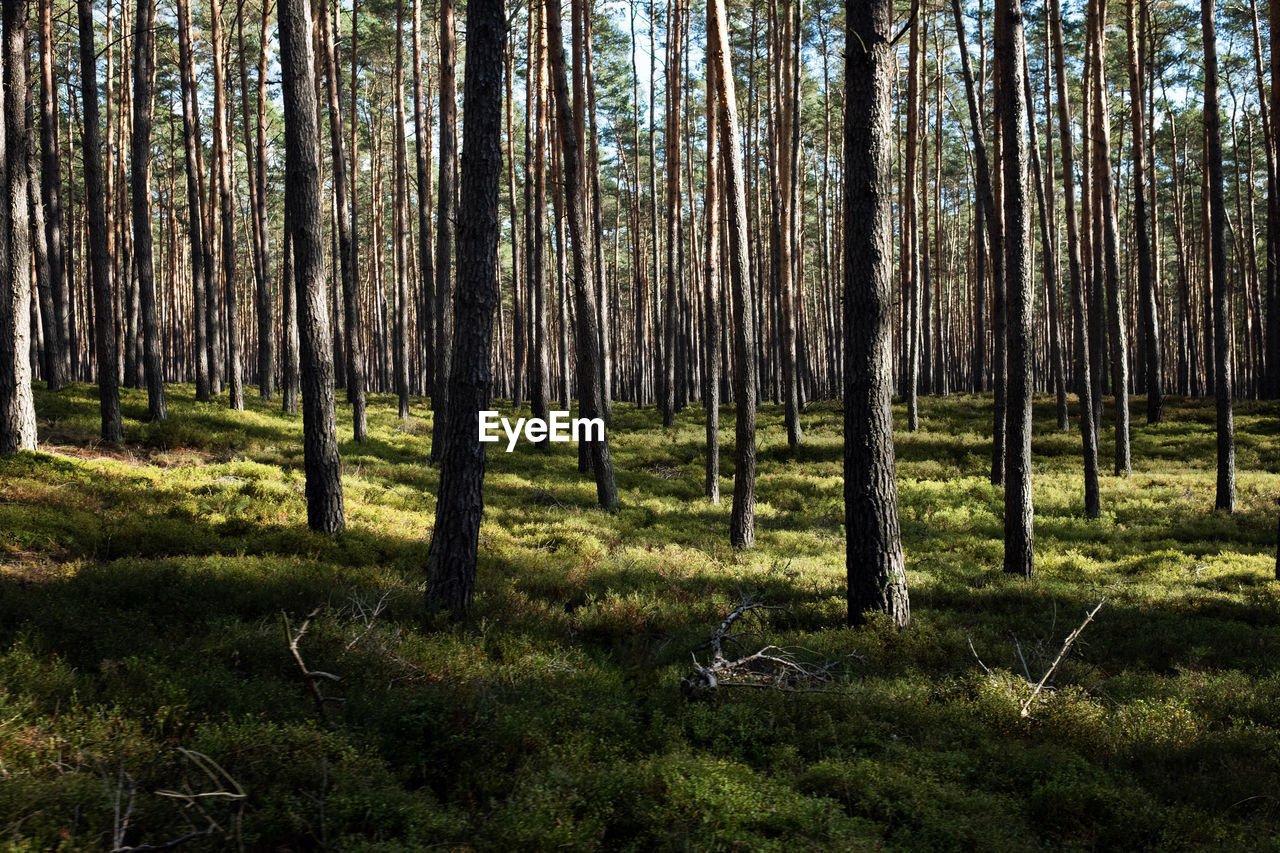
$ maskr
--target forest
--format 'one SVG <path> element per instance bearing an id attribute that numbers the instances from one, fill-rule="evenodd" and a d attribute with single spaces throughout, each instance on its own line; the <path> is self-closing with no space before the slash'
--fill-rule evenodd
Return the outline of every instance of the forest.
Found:
<path id="1" fill-rule="evenodd" d="M 0 847 L 14 851 L 321 850 L 1276 850 L 1280 832 L 1280 55 L 1272 44 L 1280 0 L 1 0 L 0 12 Z"/>

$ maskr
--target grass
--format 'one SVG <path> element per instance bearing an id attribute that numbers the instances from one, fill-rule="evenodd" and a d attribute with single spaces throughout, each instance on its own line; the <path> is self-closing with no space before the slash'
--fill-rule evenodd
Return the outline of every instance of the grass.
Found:
<path id="1" fill-rule="evenodd" d="M 194 401 L 190 387 L 171 387 L 169 423 L 146 425 L 143 392 L 125 391 L 126 447 L 98 446 L 95 391 L 83 385 L 55 395 L 36 391 L 43 451 L 0 460 L 0 844 L 14 850 L 91 850 L 171 840 L 216 821 L 220 830 L 183 850 L 899 849 L 903 850 L 1280 849 L 1280 585 L 1274 579 L 1280 407 L 1242 403 L 1237 408 L 1239 511 L 1215 513 L 1212 403 L 1172 399 L 1163 426 L 1134 425 L 1132 477 L 1102 479 L 1103 519 L 1084 520 L 1078 433 L 1056 433 L 1051 401 L 1038 402 L 1034 436 L 1037 576 L 1029 582 L 1002 575 L 1002 495 L 987 482 L 989 398 L 922 399 L 922 430 L 896 434 L 902 524 L 912 602 L 912 629 L 844 628 L 840 413 L 836 404 L 814 403 L 802 417 L 806 444 L 790 454 L 777 407 L 761 409 L 757 548 L 740 553 L 727 546 L 727 511 L 701 499 L 702 412 L 689 409 L 666 431 L 654 410 L 618 405 L 611 434 L 622 508 L 610 515 L 594 508 L 594 484 L 577 473 L 574 445 L 490 453 L 476 607 L 466 621 L 427 620 L 420 599 L 438 475 L 426 462 L 431 417 L 419 399 L 403 424 L 390 397 L 371 398 L 369 442 L 342 444 L 349 531 L 331 540 L 305 530 L 300 419 L 252 399 L 242 414 Z M 741 648 L 776 642 L 816 661 L 849 657 L 834 695 L 720 690 L 709 701 L 685 702 L 678 683 L 718 622 L 745 591 L 776 607 Z M 296 624 L 321 607 L 300 645 L 308 666 L 344 677 L 322 721 L 288 652 L 281 614 Z M 1025 719 L 1018 707 L 1088 608 L 1104 595 L 1109 599 Z M 203 797 L 193 806 L 160 792 L 235 791 L 246 798 Z M 210 757 L 227 776 L 206 775 L 190 755 Z M 722 493 L 731 494 L 732 452 L 724 451 Z"/>

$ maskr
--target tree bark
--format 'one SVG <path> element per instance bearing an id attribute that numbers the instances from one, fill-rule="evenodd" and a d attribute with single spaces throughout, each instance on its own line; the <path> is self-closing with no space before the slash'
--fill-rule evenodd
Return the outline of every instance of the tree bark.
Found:
<path id="1" fill-rule="evenodd" d="M 708 43 L 709 61 L 716 67 L 718 136 L 720 141 L 722 175 L 728 213 L 730 284 L 733 306 L 735 356 L 733 389 L 736 409 L 734 493 L 730 524 L 730 542 L 734 547 L 749 548 L 754 544 L 755 471 L 756 464 L 755 433 L 757 366 L 753 338 L 755 315 L 752 299 L 746 195 L 733 73 L 731 68 L 727 18 L 723 0 L 710 0 Z"/>
<path id="2" fill-rule="evenodd" d="M 1065 71 L 1065 58 L 1060 0 L 1051 0 L 1050 13 L 1054 55 L 1054 71 L 1057 94 L 1058 121 L 1067 227 L 1068 267 L 1070 279 L 1076 354 L 1076 384 L 1080 407 L 1080 424 L 1084 468 L 1085 511 L 1088 518 L 1097 518 L 1100 514 L 1096 425 L 1093 416 L 1091 372 L 1087 334 L 1085 291 L 1081 263 L 1080 231 L 1076 210 L 1074 143 L 1072 134 Z"/>
<path id="3" fill-rule="evenodd" d="M 591 251 L 585 196 L 586 182 L 569 97 L 559 0 L 546 0 L 551 76 L 558 113 L 558 124 L 563 162 L 565 204 L 572 247 L 572 267 L 576 321 L 576 350 L 582 415 L 587 418 L 604 418 L 604 407 L 595 284 L 592 272 Z M 597 498 L 602 509 L 611 510 L 617 506 L 618 498 L 607 434 L 603 440 L 587 442 L 597 487 Z"/>
<path id="4" fill-rule="evenodd" d="M 148 417 L 151 422 L 163 421 L 167 417 L 155 293 L 152 226 L 151 171 L 151 141 L 155 63 L 155 0 L 139 0 L 135 20 L 133 70 L 133 129 L 130 173 L 131 179 L 134 255 L 137 268 L 139 296 L 143 327 L 145 381 L 148 392 Z"/>
<path id="5" fill-rule="evenodd" d="M 72 368 L 70 330 L 71 295 L 64 242 L 65 229 L 62 206 L 62 181 L 58 134 L 59 114 L 53 64 L 52 0 L 38 0 L 40 26 L 39 45 L 41 70 L 40 91 L 41 106 L 40 117 L 41 196 L 45 215 L 46 250 L 51 287 L 56 317 L 56 366 L 48 378 L 50 390 L 60 390 L 70 378 Z"/>
<path id="6" fill-rule="evenodd" d="M 845 118 L 844 305 L 846 337 L 844 443 L 846 554 L 849 624 L 862 624 L 870 613 L 885 613 L 898 628 L 909 625 L 910 611 L 900 536 L 890 400 L 891 366 L 889 347 L 892 318 L 892 287 L 891 92 L 895 61 L 892 39 L 892 0 L 873 0 L 847 4 L 845 53 L 847 109 Z"/>
<path id="7" fill-rule="evenodd" d="M 1003 195 L 1006 236 L 1004 247 L 1007 290 L 1008 390 L 1005 507 L 1005 572 L 1030 577 L 1033 572 L 1033 521 L 1031 463 L 1033 339 L 1033 297 L 1029 251 L 1030 217 L 1027 178 L 1027 108 L 1022 58 L 1025 49 L 1022 0 L 998 0 L 995 13 L 1003 18 L 996 28 L 1000 87 L 1000 125 L 1003 136 Z"/>
<path id="8" fill-rule="evenodd" d="M 445 449 L 442 444 L 448 440 L 446 429 L 451 369 L 450 365 L 453 316 L 453 249 L 455 225 L 458 211 L 458 193 L 455 183 L 458 166 L 457 145 L 455 1 L 440 0 L 440 148 L 437 221 L 435 316 L 435 359 L 436 363 L 435 394 L 432 399 L 433 421 L 431 461 L 439 462 Z M 501 57 L 501 47 L 496 54 Z"/>
<path id="9" fill-rule="evenodd" d="M 1156 424 L 1162 421 L 1162 385 L 1163 364 L 1159 321 L 1157 285 L 1153 263 L 1148 209 L 1146 133 L 1144 103 L 1144 76 L 1146 72 L 1145 40 L 1138 31 L 1138 22 L 1134 0 L 1127 0 L 1126 12 L 1132 135 L 1132 176 L 1133 216 L 1136 242 L 1138 281 L 1138 297 L 1140 301 L 1142 360 L 1145 367 L 1145 381 L 1147 393 L 1147 424 Z"/>
<path id="10" fill-rule="evenodd" d="M 110 271 L 102 160 L 102 143 L 100 130 L 92 0 L 77 0 L 83 107 L 83 148 L 85 193 L 89 216 L 90 263 L 93 285 L 96 349 L 101 419 L 101 439 L 111 444 L 123 441 L 119 388 L 119 375 Z"/>
<path id="11" fill-rule="evenodd" d="M 206 272 L 207 241 L 204 230 L 205 214 L 200 182 L 203 166 L 199 150 L 201 136 L 191 48 L 191 18 L 189 0 L 178 0 L 179 72 L 181 90 L 186 182 L 188 198 L 188 214 L 189 254 L 192 276 L 192 292 L 194 307 L 196 394 L 197 401 L 205 402 L 211 398 L 211 382 L 208 307 Z"/>
<path id="12" fill-rule="evenodd" d="M 1217 484 L 1215 508 L 1233 513 L 1235 506 L 1235 455 L 1232 401 L 1233 385 L 1233 357 L 1229 318 L 1230 286 L 1227 276 L 1226 239 L 1226 219 L 1218 85 L 1219 76 L 1214 15 L 1214 0 L 1200 0 L 1204 46 L 1205 90 L 1204 119 L 1207 142 L 1207 157 L 1210 242 L 1210 273 L 1212 284 L 1215 368 L 1215 394 L 1217 414 Z"/>
<path id="13" fill-rule="evenodd" d="M 457 319 L 449 380 L 448 433 L 442 453 L 439 498 L 428 561 L 426 596 L 428 608 L 463 612 L 471 606 L 474 595 L 479 529 L 483 511 L 483 484 L 485 468 L 485 445 L 477 440 L 477 412 L 487 407 L 490 398 L 492 325 L 498 294 L 496 274 L 499 231 L 498 194 L 502 168 L 501 144 L 503 61 L 506 21 L 502 0 L 469 0 L 467 7 L 467 56 L 465 66 L 465 124 L 460 191 L 468 203 L 461 207 L 458 225 L 458 266 Z"/>
<path id="14" fill-rule="evenodd" d="M 1 14 L 3 69 L 3 125 L 0 129 L 0 255 L 0 455 L 36 448 L 37 434 L 31 383 L 31 364 L 29 358 L 31 306 L 30 265 L 30 223 L 28 215 L 29 145 L 26 116 L 28 57 L 26 39 L 27 3 L 22 0 L 6 0 Z"/>
<path id="15" fill-rule="evenodd" d="M 222 33 L 221 0 L 211 0 L 210 6 L 214 103 L 214 128 L 215 160 L 221 234 L 220 249 L 223 286 L 225 290 L 227 337 L 227 371 L 230 409 L 238 410 L 244 409 L 242 379 L 241 354 L 242 349 L 239 323 L 239 305 L 236 276 L 236 251 L 238 243 L 235 234 L 231 138 L 228 126 L 229 119 L 226 98 L 225 71 L 226 67 L 224 38 Z"/>
<path id="16" fill-rule="evenodd" d="M 279 15 L 280 55 L 285 116 L 286 165 L 286 198 L 297 299 L 300 336 L 304 438 L 304 460 L 309 527 L 315 531 L 331 534 L 343 531 L 345 524 L 341 471 L 336 435 L 332 340 L 326 288 L 324 255 L 325 245 L 321 217 L 323 191 L 320 176 L 320 146 L 310 4 L 305 0 L 281 0 Z"/>

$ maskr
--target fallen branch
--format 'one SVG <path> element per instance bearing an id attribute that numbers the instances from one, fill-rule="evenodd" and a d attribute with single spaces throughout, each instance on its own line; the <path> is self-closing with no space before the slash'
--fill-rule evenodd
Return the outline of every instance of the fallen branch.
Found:
<path id="1" fill-rule="evenodd" d="M 211 757 L 203 753 L 178 747 L 177 751 L 212 781 L 213 790 L 196 792 L 186 785 L 183 791 L 161 789 L 153 792 L 158 796 L 180 801 L 183 809 L 191 809 L 203 816 L 207 823 L 204 829 L 193 830 L 177 838 L 164 842 L 127 846 L 122 843 L 128 828 L 133 806 L 134 787 L 132 777 L 122 769 L 117 794 L 113 853 L 158 853 L 172 850 L 183 844 L 226 831 L 204 809 L 201 804 L 211 800 L 221 800 L 234 807 L 231 816 L 234 825 L 242 814 L 247 795 L 239 783 Z M 129 784 L 129 803 L 121 820 L 119 805 L 119 794 L 126 778 Z"/>
<path id="2" fill-rule="evenodd" d="M 1032 692 L 1028 698 L 1021 704 L 1020 717 L 1028 717 L 1030 713 L 1030 707 L 1042 690 L 1075 641 L 1084 629 L 1093 619 L 1107 599 L 1104 595 L 1095 606 L 1086 616 L 1083 622 L 1068 636 L 1053 662 L 1038 683 L 1034 685 Z"/>
<path id="3" fill-rule="evenodd" d="M 779 690 L 785 692 L 840 692 L 819 688 L 834 680 L 834 670 L 844 660 L 858 656 L 855 651 L 843 659 L 816 666 L 800 662 L 792 651 L 770 644 L 751 654 L 731 660 L 724 654 L 727 643 L 734 638 L 733 627 L 754 611 L 773 609 L 744 598 L 741 604 L 729 613 L 715 629 L 708 644 L 712 652 L 710 661 L 704 666 L 694 653 L 692 663 L 693 671 L 681 681 L 682 692 L 690 699 L 706 696 L 720 687 L 737 687 Z"/>
<path id="4" fill-rule="evenodd" d="M 344 679 L 334 674 L 308 668 L 300 653 L 299 644 L 309 628 L 310 622 L 321 610 L 319 606 L 308 614 L 296 633 L 291 634 L 287 615 L 282 613 L 285 635 L 291 653 L 307 686 L 308 691 L 317 707 L 317 711 L 323 722 L 328 722 L 327 709 L 327 702 L 344 702 L 341 697 L 325 696 L 320 689 L 320 683 L 325 680 L 335 684 L 341 684 Z"/>

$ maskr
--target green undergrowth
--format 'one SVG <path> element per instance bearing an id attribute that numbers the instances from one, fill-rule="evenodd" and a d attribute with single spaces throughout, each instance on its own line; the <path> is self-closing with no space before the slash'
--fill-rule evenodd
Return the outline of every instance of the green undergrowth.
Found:
<path id="1" fill-rule="evenodd" d="M 421 399 L 402 423 L 389 396 L 371 397 L 369 441 L 352 443 L 349 413 L 339 412 L 348 531 L 327 539 L 305 529 L 300 418 L 254 399 L 239 414 L 173 386 L 168 423 L 146 425 L 144 393 L 125 391 L 126 446 L 99 446 L 94 388 L 36 393 L 43 450 L 0 460 L 0 844 L 14 850 L 89 850 L 167 841 L 215 827 L 181 849 L 416 851 L 429 849 L 988 850 L 1280 849 L 1280 585 L 1274 580 L 1280 408 L 1238 404 L 1239 501 L 1235 515 L 1214 512 L 1213 404 L 1171 399 L 1165 424 L 1147 427 L 1135 400 L 1132 477 L 1102 477 L 1103 518 L 1084 519 L 1078 432 L 1057 433 L 1051 401 L 1037 401 L 1034 439 L 1037 576 L 1029 582 L 1002 575 L 1002 492 L 988 483 L 990 398 L 922 398 L 920 432 L 896 434 L 902 528 L 912 603 L 912 628 L 845 628 L 841 413 L 836 403 L 813 403 L 801 417 L 806 442 L 791 453 L 777 406 L 760 411 L 757 548 L 741 553 L 727 546 L 732 447 L 722 454 L 721 506 L 702 499 L 703 412 L 693 407 L 664 430 L 654 409 L 618 404 L 610 430 L 622 506 L 609 515 L 594 507 L 594 484 L 576 471 L 576 448 L 490 445 L 476 607 L 466 619 L 426 618 L 421 595 L 438 478 L 428 461 L 431 415 Z M 679 685 L 716 625 L 746 595 L 771 606 L 732 652 L 778 644 L 809 662 L 844 661 L 824 693 L 721 688 L 704 701 L 685 701 Z M 316 610 L 298 646 L 307 667 L 342 677 L 319 712 L 286 640 Z M 1019 710 L 1085 612 L 1105 595 L 1106 603 L 1023 717 Z M 1100 447 L 1105 472 L 1113 451 L 1109 426 Z M 724 408 L 720 434 L 732 439 L 732 407 Z"/>

